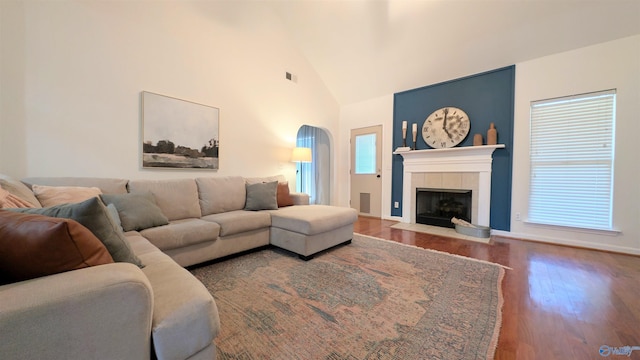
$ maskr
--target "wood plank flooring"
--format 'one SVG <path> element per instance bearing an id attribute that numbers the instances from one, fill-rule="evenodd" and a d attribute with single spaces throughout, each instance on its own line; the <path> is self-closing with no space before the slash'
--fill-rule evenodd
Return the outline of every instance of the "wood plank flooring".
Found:
<path id="1" fill-rule="evenodd" d="M 355 224 L 355 232 L 417 246 L 489 261 L 508 266 L 503 283 L 504 302 L 502 327 L 495 359 L 640 359 L 640 350 L 633 351 L 630 357 L 612 354 L 604 358 L 599 352 L 601 346 L 606 345 L 615 348 L 626 346 L 640 346 L 640 257 L 585 249 L 575 248 L 493 236 L 489 244 L 455 239 L 391 228 L 395 221 L 361 217 Z"/>

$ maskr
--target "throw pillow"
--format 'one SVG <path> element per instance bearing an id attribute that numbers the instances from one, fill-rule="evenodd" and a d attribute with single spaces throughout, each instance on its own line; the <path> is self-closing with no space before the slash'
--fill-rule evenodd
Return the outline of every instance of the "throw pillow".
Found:
<path id="1" fill-rule="evenodd" d="M 30 203 L 24 200 L 4 189 L 0 187 L 0 208 L 33 208 L 34 206 Z"/>
<path id="2" fill-rule="evenodd" d="M 278 183 L 277 192 L 277 199 L 278 207 L 283 207 L 290 206 L 294 205 L 294 202 L 292 196 L 291 198 L 288 182 L 280 182 Z"/>
<path id="3" fill-rule="evenodd" d="M 89 229 L 105 246 L 115 262 L 128 262 L 136 265 L 142 268 L 143 266 L 140 260 L 133 252 L 126 238 L 113 219 L 109 216 L 107 208 L 99 198 L 94 197 L 79 203 L 63 204 L 41 209 L 9 209 L 10 211 L 33 214 L 38 214 L 52 217 L 73 219 Z"/>
<path id="4" fill-rule="evenodd" d="M 32 188 L 33 192 L 43 207 L 48 207 L 63 204 L 76 203 L 101 195 L 101 190 L 96 187 L 55 186 L 33 185 Z"/>
<path id="5" fill-rule="evenodd" d="M 11 211 L 0 211 L 0 281 L 5 283 L 21 281 L 43 276 L 104 264 L 113 263 L 112 258 L 103 244 L 85 227 L 73 220 L 49 217 L 41 215 L 16 213 Z"/>
<path id="6" fill-rule="evenodd" d="M 141 230 L 149 228 L 169 224 L 168 220 L 156 203 L 154 195 L 150 192 L 143 192 L 139 193 L 116 194 L 108 195 L 104 194 L 100 196 L 106 204 L 112 204 L 117 208 L 121 223 L 124 231 Z"/>
<path id="7" fill-rule="evenodd" d="M 277 196 L 277 192 L 278 180 L 273 182 L 252 184 L 246 184 L 246 197 L 245 210 L 271 210 L 278 209 Z"/>
<path id="8" fill-rule="evenodd" d="M 107 204 L 108 215 L 109 214 L 111 218 L 119 228 L 120 230 L 124 231 L 122 227 L 121 221 L 118 212 L 117 208 L 112 204 Z"/>
<path id="9" fill-rule="evenodd" d="M 41 207 L 41 205 L 29 187 L 20 181 L 8 178 L 2 178 L 0 181 L 0 187 L 15 196 L 29 203 L 34 207 L 39 208 Z"/>

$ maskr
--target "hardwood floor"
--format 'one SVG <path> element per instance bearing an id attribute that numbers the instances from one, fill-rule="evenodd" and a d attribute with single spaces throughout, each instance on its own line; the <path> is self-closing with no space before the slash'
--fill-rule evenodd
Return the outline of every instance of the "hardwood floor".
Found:
<path id="1" fill-rule="evenodd" d="M 502 326 L 495 359 L 605 359 L 598 353 L 601 346 L 606 345 L 615 348 L 626 346 L 640 346 L 640 257 L 553 245 L 494 236 L 489 244 L 455 239 L 389 228 L 397 222 L 364 217 L 360 217 L 355 224 L 355 232 L 422 247 L 494 262 L 512 268 L 506 272 L 503 284 L 504 305 Z M 612 354 L 608 358 L 623 358 L 640 359 L 640 350 L 634 350 L 630 357 Z"/>

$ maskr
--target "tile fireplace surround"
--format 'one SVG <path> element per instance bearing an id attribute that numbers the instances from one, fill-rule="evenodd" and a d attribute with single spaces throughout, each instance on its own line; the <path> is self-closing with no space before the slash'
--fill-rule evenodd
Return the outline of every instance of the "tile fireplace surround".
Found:
<path id="1" fill-rule="evenodd" d="M 472 190 L 472 223 L 489 227 L 490 219 L 490 202 L 491 188 L 492 156 L 495 149 L 504 148 L 504 144 L 497 145 L 472 146 L 443 149 L 435 149 L 403 151 L 399 149 L 393 153 L 403 155 L 403 200 L 402 223 L 416 223 L 415 216 L 415 200 L 416 188 L 423 188 L 458 189 Z"/>

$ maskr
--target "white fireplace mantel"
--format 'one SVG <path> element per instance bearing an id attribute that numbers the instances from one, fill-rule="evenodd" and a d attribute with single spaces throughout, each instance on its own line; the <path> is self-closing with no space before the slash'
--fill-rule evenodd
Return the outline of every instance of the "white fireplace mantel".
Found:
<path id="1" fill-rule="evenodd" d="M 479 174 L 478 192 L 477 197 L 478 205 L 477 224 L 489 227 L 490 217 L 490 203 L 491 187 L 492 155 L 496 149 L 505 148 L 504 144 L 496 145 L 472 146 L 442 149 L 410 150 L 397 149 L 394 153 L 403 156 L 403 209 L 402 222 L 412 223 L 411 211 L 413 190 L 412 183 L 412 173 L 440 173 L 455 172 L 459 173 L 472 172 Z"/>

